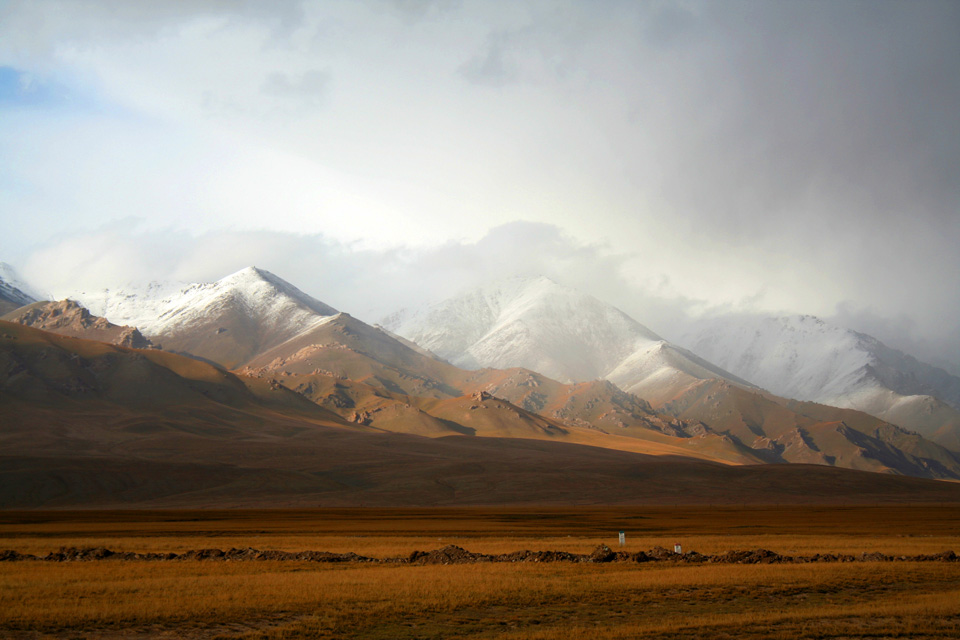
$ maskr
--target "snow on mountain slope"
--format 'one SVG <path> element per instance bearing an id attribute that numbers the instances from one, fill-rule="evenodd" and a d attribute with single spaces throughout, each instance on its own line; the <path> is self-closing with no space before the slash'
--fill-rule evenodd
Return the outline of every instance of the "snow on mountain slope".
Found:
<path id="1" fill-rule="evenodd" d="M 392 330 L 459 366 L 474 369 L 484 367 L 500 368 L 523 367 L 564 382 L 578 382 L 607 378 L 625 390 L 647 396 L 666 397 L 698 378 L 721 377 L 749 386 L 746 382 L 668 343 L 649 329 L 617 309 L 581 292 L 560 285 L 544 277 L 526 278 L 516 277 L 484 286 L 410 314 L 396 314 L 383 322 Z"/>
<path id="2" fill-rule="evenodd" d="M 960 379 L 887 346 L 870 336 L 831 324 L 813 316 L 767 317 L 726 316 L 701 320 L 679 340 L 690 349 L 742 377 L 780 396 L 860 410 L 932 437 L 938 431 L 950 441 L 957 438 L 945 434 L 960 430 Z"/>
<path id="3" fill-rule="evenodd" d="M 662 338 L 616 309 L 580 292 L 561 286 L 544 277 L 526 278 L 516 277 L 490 284 L 428 307 L 405 318 L 393 317 L 382 322 L 387 328 L 461 367 L 473 369 L 484 367 L 504 368 L 525 367 L 565 382 L 582 381 L 600 378 L 641 345 L 656 344 Z"/>
<path id="4" fill-rule="evenodd" d="M 0 313 L 5 313 L 40 300 L 43 296 L 36 292 L 22 280 L 10 264 L 0 262 Z"/>
<path id="5" fill-rule="evenodd" d="M 179 350 L 210 359 L 230 367 L 238 366 L 258 353 L 313 327 L 326 318 L 338 314 L 337 310 L 309 296 L 285 281 L 265 270 L 249 267 L 213 283 L 199 283 L 182 286 L 154 283 L 147 286 L 90 293 L 79 292 L 74 296 L 95 314 L 103 316 L 115 323 L 136 326 L 145 334 L 168 349 Z"/>
<path id="6" fill-rule="evenodd" d="M 657 405 L 662 404 L 700 380 L 723 379 L 744 387 L 753 387 L 750 383 L 701 358 L 694 353 L 665 341 L 643 345 L 606 374 L 605 378 L 629 393 L 633 393 Z"/>
<path id="7" fill-rule="evenodd" d="M 336 315 L 337 310 L 309 296 L 285 281 L 269 272 L 255 267 L 249 267 L 211 283 L 176 284 L 155 282 L 145 286 L 76 294 L 76 298 L 93 313 L 107 318 L 113 322 L 135 326 L 148 335 L 159 335 L 175 331 L 210 316 L 230 303 L 240 303 L 251 315 L 284 331 L 302 331 L 315 322 L 318 316 Z"/>
<path id="8" fill-rule="evenodd" d="M 866 350 L 858 348 L 859 336 L 852 332 L 828 325 L 819 319 L 808 316 L 778 318 L 759 318 L 723 317 L 703 322 L 679 341 L 691 350 L 778 395 L 801 400 L 823 401 L 838 396 L 861 382 L 869 359 Z"/>

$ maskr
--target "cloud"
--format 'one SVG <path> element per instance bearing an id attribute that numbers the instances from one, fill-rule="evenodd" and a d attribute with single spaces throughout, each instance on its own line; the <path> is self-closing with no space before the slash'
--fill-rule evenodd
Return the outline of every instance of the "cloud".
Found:
<path id="1" fill-rule="evenodd" d="M 293 97 L 312 102 L 324 96 L 327 90 L 330 79 L 329 73 L 314 69 L 305 72 L 296 77 L 277 71 L 268 75 L 261 88 L 262 92 L 268 95 L 286 98 Z"/>
<path id="2" fill-rule="evenodd" d="M 640 290 L 619 272 L 628 256 L 611 252 L 608 247 L 580 243 L 550 224 L 518 222 L 496 228 L 477 241 L 452 241 L 433 247 L 408 247 L 373 249 L 347 244 L 321 234 L 298 234 L 263 230 L 206 233 L 195 236 L 182 231 L 145 229 L 142 221 L 127 219 L 92 232 L 62 237 L 34 251 L 19 267 L 25 279 L 58 298 L 72 293 L 158 281 L 209 282 L 251 265 L 265 268 L 327 303 L 372 322 L 392 312 L 435 301 L 490 281 L 517 275 L 545 275 L 560 283 L 585 290 L 655 325 L 679 315 L 690 302 Z"/>
<path id="3" fill-rule="evenodd" d="M 517 222 L 495 228 L 476 241 L 451 241 L 431 247 L 368 248 L 323 235 L 270 231 L 218 231 L 195 235 L 184 231 L 151 229 L 132 217 L 91 232 L 60 237 L 37 249 L 16 266 L 28 283 L 59 298 L 75 293 L 153 281 L 210 282 L 253 264 L 271 271 L 315 297 L 371 323 L 391 313 L 442 299 L 487 282 L 516 275 L 545 275 L 562 284 L 579 289 L 621 309 L 666 338 L 676 340 L 699 315 L 755 313 L 755 300 L 741 300 L 721 305 L 683 295 L 667 281 L 637 280 L 630 271 L 632 262 L 644 256 L 617 252 L 608 245 L 583 243 L 552 224 Z M 960 345 L 952 316 L 882 312 L 851 302 L 843 302 L 825 317 L 835 323 L 862 331 L 931 363 L 956 372 Z"/>
<path id="4" fill-rule="evenodd" d="M 952 320 L 960 314 L 960 131 L 959 4 L 940 1 L 811 3 L 705 2 L 361 2 L 357 3 L 10 1 L 0 6 L 0 66 L 97 97 L 85 113 L 3 112 L 0 122 L 0 252 L 16 263 L 71 238 L 94 236 L 132 216 L 146 221 L 136 234 L 173 238 L 162 247 L 185 272 L 217 277 L 228 265 L 226 246 L 204 254 L 195 239 L 217 248 L 229 237 L 250 258 L 274 262 L 296 282 L 309 266 L 393 300 L 378 284 L 387 280 L 411 298 L 486 274 L 535 269 L 598 292 L 659 330 L 643 307 L 694 313 L 714 308 L 748 312 L 835 314 L 921 340 L 960 363 Z M 83 272 L 105 278 L 130 257 L 91 262 Z M 390 273 L 423 280 L 411 285 Z"/>
<path id="5" fill-rule="evenodd" d="M 837 306 L 836 312 L 826 319 L 840 326 L 849 327 L 872 336 L 891 347 L 912 355 L 920 360 L 941 368 L 956 376 L 960 376 L 960 336 L 956 330 L 955 316 L 950 315 L 939 317 L 929 314 L 918 316 L 905 312 L 897 313 L 886 310 L 882 313 L 873 308 L 852 302 L 843 302 Z"/>
<path id="6" fill-rule="evenodd" d="M 188 3 L 159 0 L 142 0 L 135 2 L 120 0 L 78 0 L 35 2 L 28 0 L 9 0 L 0 7 L 0 20 L 11 27 L 4 30 L 5 47 L 22 53 L 47 54 L 62 46 L 87 46 L 92 43 L 106 44 L 111 42 L 142 40 L 174 33 L 186 23 L 201 20 L 218 20 L 225 23 L 254 23 L 266 26 L 275 38 L 288 37 L 303 21 L 300 1 L 284 0 L 269 3 L 249 2 L 242 0 L 194 0 Z"/>
<path id="7" fill-rule="evenodd" d="M 514 81 L 517 76 L 518 72 L 513 63 L 508 60 L 509 41 L 505 34 L 492 34 L 484 50 L 461 65 L 459 71 L 467 80 L 479 84 L 487 84 L 498 86 Z"/>

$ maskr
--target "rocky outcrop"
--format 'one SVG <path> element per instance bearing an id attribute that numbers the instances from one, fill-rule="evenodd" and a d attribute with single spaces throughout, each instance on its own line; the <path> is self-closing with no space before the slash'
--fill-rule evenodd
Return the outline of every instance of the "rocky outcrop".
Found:
<path id="1" fill-rule="evenodd" d="M 56 302 L 39 302 L 26 306 L 6 315 L 3 319 L 20 324 L 68 336 L 95 340 L 135 349 L 155 348 L 154 344 L 142 335 L 136 327 L 115 325 L 105 318 L 93 315 L 84 307 L 72 300 L 63 300 Z"/>

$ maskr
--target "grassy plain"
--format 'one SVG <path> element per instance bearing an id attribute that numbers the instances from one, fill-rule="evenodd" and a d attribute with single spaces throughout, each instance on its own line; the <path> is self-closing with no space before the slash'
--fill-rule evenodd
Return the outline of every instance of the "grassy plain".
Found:
<path id="1" fill-rule="evenodd" d="M 951 638 L 960 637 L 960 563 L 862 563 L 779 565 L 566 564 L 485 564 L 436 566 L 193 561 L 171 562 L 94 562 L 0 562 L 0 638 L 118 638 L 131 636 L 165 638 L 498 638 L 525 639 L 544 638 Z M 368 556 L 389 557 L 456 544 L 472 551 L 498 553 L 523 549 L 588 552 L 602 541 L 615 548 L 617 530 L 626 530 L 628 552 L 681 542 L 685 549 L 709 553 L 761 547 L 788 554 L 883 552 L 894 556 L 960 550 L 960 505 L 873 507 L 770 507 L 360 510 L 177 512 L 0 512 L 0 548 L 41 555 L 64 546 L 104 546 L 117 551 L 181 551 L 200 548 L 254 547 L 260 549 L 351 551 Z"/>

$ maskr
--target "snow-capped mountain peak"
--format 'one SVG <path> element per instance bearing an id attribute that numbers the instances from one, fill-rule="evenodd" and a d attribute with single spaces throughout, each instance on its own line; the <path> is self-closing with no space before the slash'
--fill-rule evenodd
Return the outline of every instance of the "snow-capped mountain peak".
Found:
<path id="1" fill-rule="evenodd" d="M 255 267 L 249 267 L 209 284 L 196 284 L 181 290 L 181 296 L 158 316 L 156 325 L 148 328 L 147 332 L 165 333 L 178 326 L 184 326 L 209 317 L 225 306 L 231 304 L 237 305 L 250 316 L 276 329 L 302 331 L 321 317 L 336 315 L 337 310 L 313 298 L 269 272 Z"/>
<path id="2" fill-rule="evenodd" d="M 315 299 L 268 271 L 254 267 L 248 267 L 212 283 L 179 284 L 154 282 L 144 286 L 132 286 L 89 293 L 80 291 L 75 297 L 95 314 L 104 316 L 113 322 L 138 327 L 147 335 L 161 335 L 207 320 L 229 306 L 234 306 L 251 317 L 276 329 L 287 331 L 302 331 L 321 317 L 335 315 L 337 310 Z"/>
<path id="3" fill-rule="evenodd" d="M 660 341 L 660 337 L 622 312 L 586 294 L 558 284 L 543 276 L 515 277 L 488 283 L 404 317 L 387 319 L 383 325 L 457 365 L 468 368 L 522 366 L 566 382 L 597 379 L 640 345 Z"/>
<path id="4" fill-rule="evenodd" d="M 701 321 L 696 330 L 685 335 L 681 341 L 688 348 L 720 366 L 777 394 L 801 400 L 824 401 L 839 395 L 862 379 L 865 367 L 869 362 L 868 351 L 860 348 L 865 336 L 843 328 L 830 325 L 813 316 L 757 317 L 726 316 L 709 321 Z"/>
<path id="5" fill-rule="evenodd" d="M 781 396 L 860 410 L 929 435 L 960 418 L 960 379 L 885 345 L 874 337 L 811 316 L 764 317 L 760 316 L 725 316 L 700 320 L 680 340 L 685 346 L 722 367 Z M 954 408 L 953 412 L 946 406 L 931 410 L 931 402 L 937 400 Z"/>
<path id="6" fill-rule="evenodd" d="M 338 313 L 336 309 L 312 297 L 268 271 L 254 267 L 249 267 L 210 283 L 177 284 L 173 283 L 157 283 L 89 293 L 81 292 L 73 296 L 93 312 L 115 323 L 138 327 L 142 333 L 169 349 L 189 352 L 231 367 L 240 365 L 258 352 L 282 342 L 313 327 L 325 319 Z"/>

